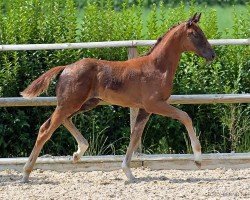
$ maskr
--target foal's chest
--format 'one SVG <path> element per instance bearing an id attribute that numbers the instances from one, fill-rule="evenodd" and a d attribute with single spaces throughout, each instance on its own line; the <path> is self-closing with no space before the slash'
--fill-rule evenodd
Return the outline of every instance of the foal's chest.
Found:
<path id="1" fill-rule="evenodd" d="M 173 78 L 168 76 L 170 74 L 164 73 L 152 72 L 154 73 L 147 74 L 142 78 L 143 89 L 154 95 L 158 96 L 158 98 L 163 99 L 168 99 L 171 94 L 173 86 Z"/>

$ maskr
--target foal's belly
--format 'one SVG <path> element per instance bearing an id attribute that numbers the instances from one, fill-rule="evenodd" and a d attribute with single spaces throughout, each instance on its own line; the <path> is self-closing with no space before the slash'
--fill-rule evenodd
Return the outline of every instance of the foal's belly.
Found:
<path id="1" fill-rule="evenodd" d="M 132 107 L 141 108 L 142 106 L 140 95 L 140 92 L 133 91 L 129 91 L 119 92 L 110 90 L 106 89 L 108 90 L 101 91 L 98 96 L 98 98 L 102 99 L 104 101 L 113 105 L 118 105 L 124 107 Z"/>

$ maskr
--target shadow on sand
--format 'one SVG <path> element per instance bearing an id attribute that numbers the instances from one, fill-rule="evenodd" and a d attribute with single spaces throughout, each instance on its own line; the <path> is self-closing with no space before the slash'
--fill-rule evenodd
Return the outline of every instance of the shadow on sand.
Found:
<path id="1" fill-rule="evenodd" d="M 164 176 L 155 177 L 147 176 L 149 177 L 144 177 L 136 178 L 135 180 L 131 181 L 127 181 L 124 183 L 129 184 L 134 184 L 144 182 L 164 181 L 168 181 L 170 183 L 192 183 L 205 182 L 209 182 L 226 181 L 235 181 L 247 179 L 248 178 L 242 177 L 232 177 L 227 179 L 213 178 L 191 178 L 177 179 L 175 178 L 171 179 Z"/>
<path id="2" fill-rule="evenodd" d="M 35 185 L 48 184 L 57 185 L 60 183 L 57 181 L 49 181 L 48 182 L 47 177 L 37 178 L 39 177 L 30 177 L 30 178 L 29 182 L 25 183 L 20 182 L 22 178 L 22 175 L 11 174 L 7 174 L 5 175 L 0 175 L 0 186 L 10 185 L 10 184 L 14 185 L 25 184 Z"/>

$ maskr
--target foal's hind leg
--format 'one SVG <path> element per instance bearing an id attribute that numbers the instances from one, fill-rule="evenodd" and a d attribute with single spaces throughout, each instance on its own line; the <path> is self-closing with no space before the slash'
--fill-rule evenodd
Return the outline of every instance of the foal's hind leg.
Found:
<path id="1" fill-rule="evenodd" d="M 134 178 L 130 168 L 130 164 L 133 152 L 135 151 L 138 146 L 140 142 L 140 139 L 142 135 L 144 128 L 149 118 L 150 114 L 145 111 L 144 109 L 140 109 L 138 113 L 134 127 L 130 137 L 130 142 L 124 159 L 122 164 L 122 168 L 125 174 L 129 181 L 132 181 Z"/>
<path id="2" fill-rule="evenodd" d="M 73 157 L 73 163 L 79 162 L 78 161 L 87 149 L 89 145 L 88 142 L 82 135 L 72 122 L 73 121 L 69 118 L 68 118 L 64 120 L 63 124 L 69 131 L 74 137 L 76 140 L 78 145 L 78 149 L 77 152 L 74 152 Z"/>
<path id="3" fill-rule="evenodd" d="M 31 172 L 32 171 L 38 156 L 39 156 L 41 150 L 46 141 L 49 140 L 49 139 L 55 130 L 59 127 L 66 116 L 68 114 L 61 108 L 57 107 L 51 117 L 40 127 L 36 142 L 30 155 L 28 160 L 25 165 L 23 169 L 23 175 L 22 182 L 27 182 L 29 178 L 29 176 Z"/>
<path id="4" fill-rule="evenodd" d="M 87 140 L 83 137 L 79 130 L 76 128 L 71 119 L 72 118 L 68 118 L 64 120 L 63 124 L 69 131 L 72 134 L 76 140 L 78 145 L 78 149 L 77 152 L 74 152 L 73 157 L 73 163 L 75 163 L 79 161 L 81 157 L 87 149 L 89 145 Z M 82 111 L 84 112 L 92 109 L 96 107 L 100 101 L 99 99 L 94 98 L 85 102 L 82 106 L 78 112 Z"/>

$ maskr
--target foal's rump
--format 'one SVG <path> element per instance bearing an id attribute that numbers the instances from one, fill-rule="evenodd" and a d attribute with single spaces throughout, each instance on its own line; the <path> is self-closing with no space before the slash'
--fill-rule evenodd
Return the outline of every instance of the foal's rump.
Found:
<path id="1" fill-rule="evenodd" d="M 84 75 L 83 80 L 85 80 L 85 83 L 89 82 L 91 75 L 93 75 L 93 70 L 93 66 L 91 70 L 86 70 L 89 68 L 84 66 L 84 64 L 89 63 L 84 61 L 86 59 L 82 59 L 82 60 L 76 62 L 70 65 L 54 67 L 44 73 L 39 77 L 32 82 L 24 91 L 20 93 L 24 98 L 26 98 L 30 99 L 40 95 L 41 93 L 45 92 L 48 88 L 50 83 L 53 78 L 62 71 L 63 71 L 59 77 L 58 83 L 57 86 L 57 90 L 61 91 L 65 91 L 62 89 L 68 87 L 67 90 L 71 91 L 73 90 L 81 84 L 83 84 L 83 81 L 81 80 L 81 76 Z M 94 63 L 88 62 L 93 65 L 94 67 Z M 83 72 L 86 71 L 86 73 Z"/>

